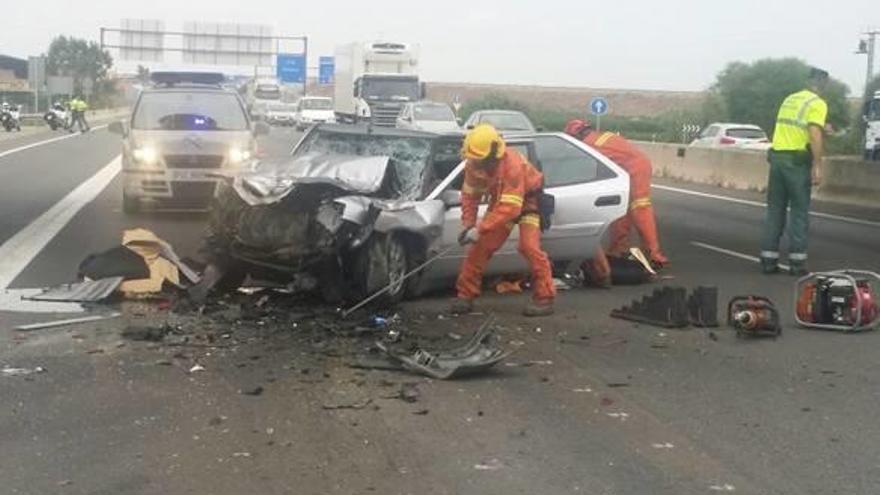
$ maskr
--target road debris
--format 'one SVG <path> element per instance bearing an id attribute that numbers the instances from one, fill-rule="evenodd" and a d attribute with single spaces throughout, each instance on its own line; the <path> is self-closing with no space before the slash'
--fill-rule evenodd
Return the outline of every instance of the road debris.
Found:
<path id="1" fill-rule="evenodd" d="M 436 379 L 449 379 L 472 374 L 484 372 L 510 355 L 511 351 L 503 350 L 499 345 L 498 338 L 493 329 L 494 317 L 489 317 L 466 344 L 453 349 L 442 351 L 429 351 L 417 346 L 414 350 L 405 350 L 377 341 L 376 346 L 388 355 L 392 359 L 399 362 L 407 369 Z"/>
<path id="2" fill-rule="evenodd" d="M 402 383 L 396 394 L 382 397 L 384 399 L 398 399 L 408 403 L 414 403 L 418 401 L 421 394 L 416 383 Z"/>
<path id="3" fill-rule="evenodd" d="M 36 301 L 61 302 L 79 302 L 83 303 L 88 302 L 94 303 L 106 300 L 119 286 L 123 282 L 123 277 L 111 277 L 97 280 L 87 280 L 46 289 L 39 293 L 31 295 L 25 298 Z"/>
<path id="4" fill-rule="evenodd" d="M 239 393 L 243 395 L 256 396 L 260 396 L 264 391 L 264 387 L 258 385 L 258 386 L 251 387 L 239 390 Z"/>
<path id="5" fill-rule="evenodd" d="M 42 293 L 46 289 L 38 288 L 26 288 L 22 289 L 12 289 L 0 290 L 0 312 L 14 312 L 37 313 L 45 314 L 48 313 L 81 313 L 85 311 L 84 306 L 78 303 L 62 303 L 56 302 L 34 301 L 27 299 L 28 297 Z"/>
<path id="6" fill-rule="evenodd" d="M 193 373 L 197 372 L 206 371 L 206 368 L 200 364 L 196 364 L 189 369 L 189 373 Z"/>
<path id="7" fill-rule="evenodd" d="M 122 314 L 118 312 L 113 312 L 113 313 L 83 317 L 59 320 L 37 323 L 20 325 L 15 327 L 15 330 L 22 331 L 31 331 L 58 327 L 90 322 L 105 320 L 115 318 Z"/>
<path id="8" fill-rule="evenodd" d="M 351 403 L 323 404 L 321 409 L 328 410 L 359 410 L 363 409 L 372 404 L 373 400 L 369 398 Z"/>
<path id="9" fill-rule="evenodd" d="M 674 445 L 672 443 L 666 442 L 664 443 L 654 443 L 653 442 L 652 447 L 656 449 L 673 449 Z"/>
<path id="10" fill-rule="evenodd" d="M 715 491 L 730 492 L 734 492 L 735 490 L 735 486 L 730 484 L 724 484 L 722 485 L 711 485 L 710 484 L 709 489 Z"/>
<path id="11" fill-rule="evenodd" d="M 572 389 L 572 392 L 579 393 L 591 393 L 594 391 L 590 388 L 575 388 L 577 389 Z"/>
<path id="12" fill-rule="evenodd" d="M 612 418 L 619 419 L 622 421 L 626 421 L 629 417 L 629 414 L 625 412 L 616 412 L 612 413 L 606 413 L 607 416 Z"/>
<path id="13" fill-rule="evenodd" d="M 494 458 L 474 465 L 474 469 L 480 471 L 493 471 L 502 469 L 506 466 L 499 460 Z"/>
<path id="14" fill-rule="evenodd" d="M 44 373 L 47 371 L 44 367 L 38 366 L 34 368 L 23 368 L 3 367 L 0 371 L 4 376 L 25 376 L 33 374 Z"/>
<path id="15" fill-rule="evenodd" d="M 167 325 L 159 326 L 129 325 L 121 331 L 121 336 L 126 339 L 137 341 L 154 342 L 160 342 L 172 331 L 171 327 Z"/>

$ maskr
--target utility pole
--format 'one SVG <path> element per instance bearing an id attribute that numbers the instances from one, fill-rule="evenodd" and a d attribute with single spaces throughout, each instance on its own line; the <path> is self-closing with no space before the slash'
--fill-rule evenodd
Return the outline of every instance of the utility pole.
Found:
<path id="1" fill-rule="evenodd" d="M 873 70 L 875 57 L 876 41 L 877 36 L 880 35 L 880 30 L 874 29 L 870 29 L 863 34 L 867 37 L 860 40 L 858 49 L 855 54 L 863 54 L 867 56 L 866 88 L 870 84 L 873 78 Z"/>

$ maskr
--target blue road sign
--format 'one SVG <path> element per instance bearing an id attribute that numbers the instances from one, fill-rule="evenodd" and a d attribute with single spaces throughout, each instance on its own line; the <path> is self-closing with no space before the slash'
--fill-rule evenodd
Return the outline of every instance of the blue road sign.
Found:
<path id="1" fill-rule="evenodd" d="M 319 59 L 319 84 L 329 85 L 334 83 L 335 65 L 335 59 L 331 56 L 321 56 Z"/>
<path id="2" fill-rule="evenodd" d="M 304 54 L 278 54 L 276 58 L 277 77 L 283 83 L 304 83 L 306 78 L 306 60 Z"/>
<path id="3" fill-rule="evenodd" d="M 599 116 L 604 115 L 608 113 L 609 107 L 607 100 L 603 97 L 593 97 L 590 102 L 590 108 L 591 114 L 595 116 Z"/>

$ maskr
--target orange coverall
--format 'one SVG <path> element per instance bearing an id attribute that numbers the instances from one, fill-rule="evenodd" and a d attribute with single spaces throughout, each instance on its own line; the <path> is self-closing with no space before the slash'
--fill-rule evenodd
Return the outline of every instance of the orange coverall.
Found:
<path id="1" fill-rule="evenodd" d="M 654 212 L 651 200 L 651 187 L 652 167 L 649 158 L 623 137 L 610 132 L 594 132 L 587 133 L 583 141 L 603 154 L 627 171 L 630 177 L 630 202 L 627 215 L 613 222 L 609 229 L 611 239 L 609 253 L 613 256 L 622 256 L 629 250 L 629 235 L 632 225 L 636 228 L 651 261 L 664 265 L 669 262 L 660 247 Z"/>
<path id="2" fill-rule="evenodd" d="M 519 223 L 519 251 L 526 259 L 531 269 L 534 289 L 533 300 L 543 303 L 555 299 L 556 290 L 552 278 L 552 268 L 548 257 L 540 245 L 541 233 L 537 194 L 542 189 L 543 175 L 515 150 L 508 149 L 494 169 L 490 171 L 467 165 L 462 190 L 462 223 L 464 228 L 477 227 L 479 235 L 477 242 L 470 247 L 463 262 L 456 286 L 458 297 L 462 299 L 474 299 L 480 295 L 483 274 L 492 256 L 508 238 L 514 224 Z M 478 210 L 482 197 L 489 194 L 489 209 L 477 226 Z"/>

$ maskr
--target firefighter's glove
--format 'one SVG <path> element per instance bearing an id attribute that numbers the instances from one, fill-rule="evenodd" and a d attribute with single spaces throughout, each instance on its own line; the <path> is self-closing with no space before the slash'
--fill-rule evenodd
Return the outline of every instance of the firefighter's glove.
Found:
<path id="1" fill-rule="evenodd" d="M 458 237 L 458 241 L 461 246 L 464 246 L 469 244 L 473 244 L 477 242 L 479 238 L 478 230 L 472 226 L 466 228 L 462 230 Z"/>

